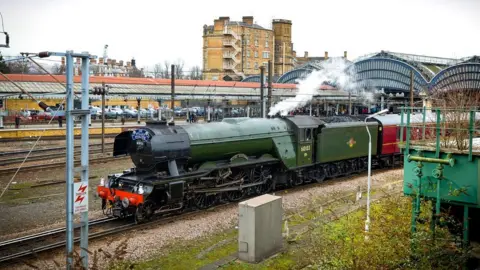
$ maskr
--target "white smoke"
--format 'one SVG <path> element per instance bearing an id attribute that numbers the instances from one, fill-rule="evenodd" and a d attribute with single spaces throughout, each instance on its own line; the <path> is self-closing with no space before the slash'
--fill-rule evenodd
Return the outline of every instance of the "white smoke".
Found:
<path id="1" fill-rule="evenodd" d="M 277 114 L 286 115 L 291 111 L 304 106 L 311 101 L 314 96 L 317 95 L 321 85 L 325 82 L 334 83 L 338 89 L 349 92 L 353 95 L 357 96 L 364 104 L 368 103 L 372 104 L 374 101 L 374 89 L 360 90 L 360 88 L 355 81 L 355 73 L 354 69 L 350 67 L 351 64 L 342 58 L 331 58 L 321 63 L 321 69 L 311 73 L 303 79 L 299 80 L 297 87 L 298 91 L 295 97 L 286 99 L 279 102 L 272 106 L 268 115 L 272 116 Z"/>

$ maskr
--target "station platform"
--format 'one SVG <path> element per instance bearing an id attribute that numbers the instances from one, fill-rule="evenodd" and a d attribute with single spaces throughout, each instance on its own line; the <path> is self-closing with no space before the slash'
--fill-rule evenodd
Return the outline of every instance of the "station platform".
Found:
<path id="1" fill-rule="evenodd" d="M 0 141 L 10 141 L 18 139 L 35 139 L 41 136 L 46 139 L 61 138 L 66 136 L 66 127 L 64 123 L 62 128 L 54 125 L 28 125 L 17 129 L 13 128 L 8 128 L 0 129 Z M 130 131 L 142 126 L 145 126 L 145 122 L 140 122 L 140 124 L 130 122 L 123 125 L 118 123 L 105 125 L 105 135 L 110 137 L 118 134 L 124 131 Z M 102 133 L 101 123 L 93 123 L 89 128 L 89 135 L 92 137 L 99 137 Z M 76 124 L 74 128 L 74 135 L 78 138 L 81 134 L 81 124 Z M 185 121 L 175 121 L 175 125 L 185 125 L 190 124 Z M 200 121 L 194 124 L 202 123 Z"/>

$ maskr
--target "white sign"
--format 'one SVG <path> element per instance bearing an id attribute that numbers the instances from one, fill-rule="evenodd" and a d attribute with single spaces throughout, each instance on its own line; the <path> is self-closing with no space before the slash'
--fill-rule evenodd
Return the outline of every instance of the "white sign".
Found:
<path id="1" fill-rule="evenodd" d="M 88 210 L 88 183 L 81 182 L 78 182 L 74 183 L 74 199 L 73 197 L 74 203 L 74 214 L 80 213 L 89 211 Z"/>

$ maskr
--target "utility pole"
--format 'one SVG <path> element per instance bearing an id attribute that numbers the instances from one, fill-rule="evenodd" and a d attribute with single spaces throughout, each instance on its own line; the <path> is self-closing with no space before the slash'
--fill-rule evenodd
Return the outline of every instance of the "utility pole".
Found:
<path id="1" fill-rule="evenodd" d="M 102 129 L 101 136 L 101 141 L 102 147 L 101 145 L 102 150 L 102 154 L 105 154 L 105 92 L 103 91 L 102 95 L 101 93 L 102 101 L 102 120 L 101 125 Z M 106 83 L 102 82 L 102 88 L 105 89 L 105 84 Z"/>
<path id="2" fill-rule="evenodd" d="M 411 111 L 413 112 L 414 103 L 413 99 L 414 91 L 414 74 L 413 70 L 411 70 L 410 75 L 410 103 Z"/>
<path id="3" fill-rule="evenodd" d="M 351 93 L 350 91 L 348 95 L 349 109 L 348 108 L 349 115 L 352 115 L 352 104 L 351 97 Z"/>
<path id="4" fill-rule="evenodd" d="M 83 267 L 88 269 L 88 195 L 89 149 L 89 145 L 88 141 L 89 137 L 88 118 L 91 112 L 88 108 L 89 92 L 89 66 L 90 58 L 96 58 L 86 52 L 78 53 L 73 53 L 73 51 L 66 51 L 66 53 L 46 52 L 40 52 L 39 57 L 43 58 L 51 56 L 65 56 L 66 60 L 66 155 L 66 254 L 66 269 L 74 269 L 74 263 L 73 259 L 74 253 L 74 214 L 81 214 L 80 224 L 80 246 L 81 250 L 80 254 Z M 81 176 L 81 182 L 75 183 L 73 178 L 75 170 L 74 163 L 74 116 L 82 116 L 81 131 L 81 167 L 79 169 Z M 81 83 L 82 94 L 81 103 L 81 109 L 74 109 L 74 95 L 73 57 L 78 57 L 82 59 L 81 72 L 82 70 Z M 51 110 L 41 101 L 39 105 L 47 111 Z"/>
<path id="5" fill-rule="evenodd" d="M 137 116 L 137 124 L 140 124 L 141 120 L 140 122 L 141 116 L 140 117 L 141 101 L 141 97 L 137 97 L 137 113 L 138 111 Z"/>
<path id="6" fill-rule="evenodd" d="M 175 66 L 173 63 L 171 66 L 171 107 L 172 111 L 174 111 L 175 97 Z"/>
<path id="7" fill-rule="evenodd" d="M 267 103 L 268 105 L 266 109 L 269 113 L 269 111 L 272 105 L 272 79 L 273 67 L 272 62 L 270 59 L 268 62 L 268 103 Z"/>
<path id="8" fill-rule="evenodd" d="M 265 108 L 265 101 L 264 84 L 264 71 L 265 67 L 262 65 L 260 68 L 260 89 L 261 99 L 260 97 L 261 103 L 261 118 L 265 118 L 266 117 Z"/>

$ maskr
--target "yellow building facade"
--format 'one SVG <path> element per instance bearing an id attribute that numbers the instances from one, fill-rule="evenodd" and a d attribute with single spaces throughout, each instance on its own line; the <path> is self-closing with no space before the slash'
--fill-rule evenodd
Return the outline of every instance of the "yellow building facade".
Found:
<path id="1" fill-rule="evenodd" d="M 291 21 L 283 20 L 274 20 L 272 24 L 274 29 L 268 29 L 254 23 L 254 18 L 251 16 L 244 16 L 241 21 L 231 21 L 229 17 L 221 17 L 214 20 L 214 24 L 209 26 L 205 25 L 203 33 L 203 80 L 240 80 L 248 76 L 260 74 L 260 67 L 268 65 L 269 60 L 276 66 L 275 59 L 278 59 L 275 55 L 277 51 L 275 44 L 277 45 L 275 29 L 281 30 L 282 35 L 278 34 L 282 42 L 291 40 Z M 291 57 L 292 50 L 290 41 L 289 45 L 290 49 L 286 51 L 286 58 Z M 275 70 L 273 74 L 280 75 Z M 284 31 L 290 31 L 288 34 Z"/>

